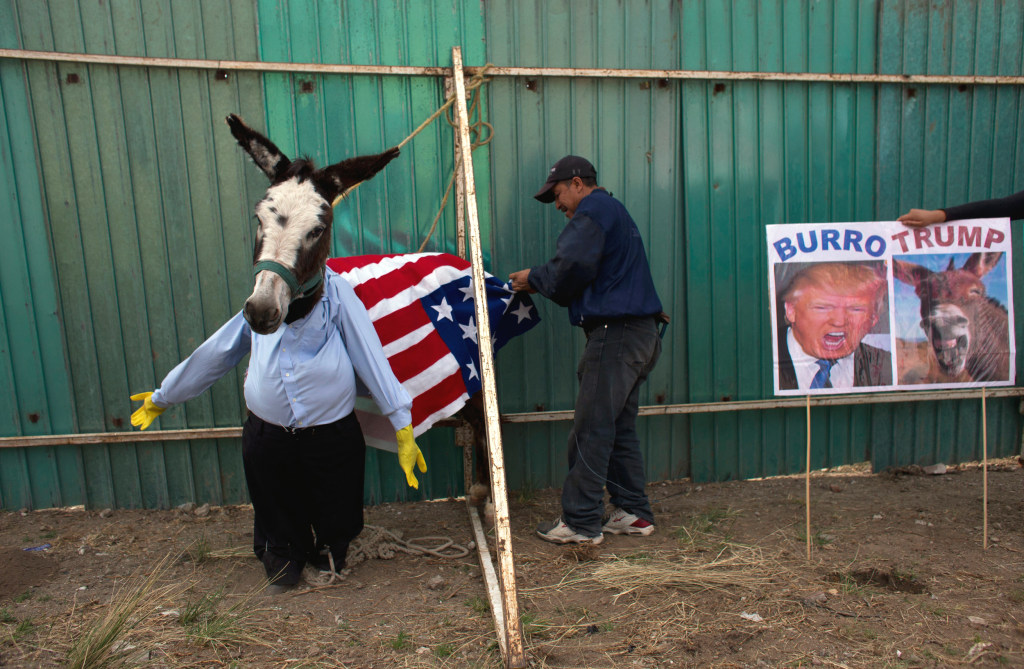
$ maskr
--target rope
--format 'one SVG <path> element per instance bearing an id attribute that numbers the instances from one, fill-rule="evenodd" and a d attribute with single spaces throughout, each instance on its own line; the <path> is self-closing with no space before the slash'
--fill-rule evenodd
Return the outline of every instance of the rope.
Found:
<path id="1" fill-rule="evenodd" d="M 306 565 L 303 575 L 304 580 L 318 589 L 338 583 L 346 579 L 352 566 L 370 559 L 392 559 L 398 551 L 413 555 L 430 555 L 440 558 L 455 559 L 465 557 L 470 553 L 469 549 L 453 542 L 450 538 L 442 536 L 426 536 L 403 540 L 399 534 L 378 526 L 365 525 L 363 533 L 350 544 L 344 568 L 337 571 L 332 553 L 328 552 L 330 571 L 322 571 L 309 564 Z M 436 544 L 430 546 L 428 542 Z"/>
<path id="2" fill-rule="evenodd" d="M 467 112 L 471 140 L 470 151 L 474 150 L 489 143 L 493 137 L 493 126 L 480 118 L 480 97 L 479 84 L 473 90 L 472 97 Z M 461 152 L 456 156 L 456 160 L 438 211 L 434 218 L 429 231 L 418 249 L 416 253 L 423 252 L 434 232 L 441 216 L 447 204 L 458 169 L 462 162 Z M 456 128 L 457 124 L 450 114 L 446 113 L 445 117 L 451 127 Z M 481 131 L 485 126 L 487 130 L 486 135 Z M 474 114 L 478 119 L 473 122 Z M 451 112 L 450 105 L 448 111 Z M 454 97 L 450 99 L 454 101 Z"/>
<path id="3" fill-rule="evenodd" d="M 370 559 L 392 559 L 399 552 L 414 555 L 427 555 L 447 559 L 458 559 L 468 556 L 471 549 L 456 543 L 446 536 L 425 536 L 404 540 L 399 533 L 375 525 L 364 525 L 364 531 L 350 545 L 346 561 L 346 568 L 338 570 L 334 563 L 333 556 L 328 552 L 330 571 L 321 571 L 309 563 L 305 567 L 303 577 L 306 581 L 317 588 L 324 587 L 339 583 L 347 577 L 350 567 Z M 215 558 L 252 557 L 252 548 L 241 546 L 209 552 L 209 557 Z"/>
<path id="4" fill-rule="evenodd" d="M 435 557 L 454 559 L 465 557 L 470 553 L 469 549 L 453 542 L 450 538 L 442 536 L 425 536 L 404 540 L 399 534 L 378 526 L 365 525 L 364 530 L 370 530 L 369 534 L 365 532 L 352 543 L 346 563 L 352 565 L 368 559 L 392 559 L 397 551 L 413 555 L 431 555 Z M 429 542 L 433 542 L 437 544 L 430 547 Z"/>
<path id="5" fill-rule="evenodd" d="M 479 118 L 480 112 L 480 87 L 492 80 L 484 75 L 493 65 L 488 63 L 466 81 L 465 91 L 472 93 L 467 113 L 470 122 L 469 129 L 471 140 L 471 151 L 489 143 L 493 137 L 493 126 Z M 446 119 L 450 126 L 457 127 L 450 110 L 456 99 L 454 93 L 447 97 L 445 102 L 410 134 L 398 144 L 397 148 L 403 147 L 441 115 L 445 114 Z M 425 238 L 416 252 L 422 252 L 428 243 L 447 204 L 462 157 L 458 155 L 438 211 Z M 336 197 L 332 204 L 333 208 L 363 182 L 358 182 Z M 472 121 L 475 114 L 478 120 Z"/>
<path id="6" fill-rule="evenodd" d="M 355 563 L 374 558 L 392 559 L 397 551 L 414 555 L 426 554 L 441 558 L 455 559 L 467 556 L 471 550 L 444 536 L 426 536 L 403 540 L 399 534 L 377 526 L 365 525 L 363 534 L 351 543 L 348 564 L 355 558 Z M 209 552 L 207 557 L 220 558 L 248 557 L 252 555 L 251 547 L 238 546 Z M 438 545 L 431 547 L 420 544 L 427 542 L 438 542 Z M 385 537 L 391 541 L 384 541 Z M 370 530 L 371 534 L 364 531 Z"/>

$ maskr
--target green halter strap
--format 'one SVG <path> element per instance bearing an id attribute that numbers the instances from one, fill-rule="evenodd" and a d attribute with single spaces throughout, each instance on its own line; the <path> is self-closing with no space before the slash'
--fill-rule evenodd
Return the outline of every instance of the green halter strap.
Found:
<path id="1" fill-rule="evenodd" d="M 293 272 L 283 265 L 275 261 L 265 260 L 256 263 L 254 266 L 254 276 L 262 271 L 270 271 L 278 275 L 288 286 L 291 292 L 293 300 L 307 296 L 313 293 L 323 280 L 323 272 L 317 272 L 315 275 L 300 286 Z"/>

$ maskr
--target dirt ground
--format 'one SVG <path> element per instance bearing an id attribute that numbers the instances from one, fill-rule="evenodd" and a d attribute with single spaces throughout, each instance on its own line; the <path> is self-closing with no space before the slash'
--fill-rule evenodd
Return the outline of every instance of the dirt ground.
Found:
<path id="1" fill-rule="evenodd" d="M 510 501 L 521 619 L 531 666 L 540 667 L 867 667 L 1024 666 L 1024 472 L 1015 459 L 990 463 L 988 475 L 988 550 L 983 548 L 983 475 L 978 465 L 956 467 L 942 475 L 927 475 L 918 468 L 872 475 L 865 464 L 812 474 L 811 557 L 807 560 L 803 476 L 701 485 L 684 480 L 650 485 L 659 530 L 648 538 L 608 536 L 600 547 L 582 550 L 546 544 L 532 535 L 536 523 L 558 515 L 558 490 L 515 491 Z M 104 512 L 69 509 L 0 513 L 0 666 L 62 666 L 73 652 L 84 667 L 120 659 L 131 665 L 190 667 L 501 667 L 476 552 L 460 559 L 399 554 L 353 565 L 343 583 L 273 595 L 262 592 L 262 569 L 251 555 L 251 507 Z M 367 522 L 406 536 L 443 535 L 464 546 L 472 539 L 464 501 L 427 502 L 367 508 Z M 100 624 L 128 620 L 124 630 Z"/>

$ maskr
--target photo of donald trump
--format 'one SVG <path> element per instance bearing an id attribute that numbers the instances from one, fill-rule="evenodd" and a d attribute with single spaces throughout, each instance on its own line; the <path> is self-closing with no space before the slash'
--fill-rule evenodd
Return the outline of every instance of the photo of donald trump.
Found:
<path id="1" fill-rule="evenodd" d="M 860 262 L 779 263 L 775 266 L 779 330 L 778 335 L 778 381 L 780 390 L 815 390 L 893 385 L 892 358 L 889 350 L 888 299 L 886 268 L 884 260 Z M 863 342 L 869 334 L 876 346 Z"/>

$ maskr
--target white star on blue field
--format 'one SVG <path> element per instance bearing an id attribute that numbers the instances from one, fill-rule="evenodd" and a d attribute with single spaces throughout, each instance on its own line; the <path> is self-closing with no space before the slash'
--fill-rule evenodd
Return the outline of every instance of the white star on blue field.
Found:
<path id="1" fill-rule="evenodd" d="M 471 395 L 480 389 L 478 334 L 473 296 L 474 292 L 471 277 L 463 276 L 442 286 L 427 296 L 421 298 L 421 302 L 435 328 L 459 363 L 467 392 Z M 506 284 L 489 275 L 486 279 L 486 289 L 493 347 L 496 352 L 510 339 L 534 327 L 540 320 L 536 308 L 528 294 L 515 292 Z"/>

